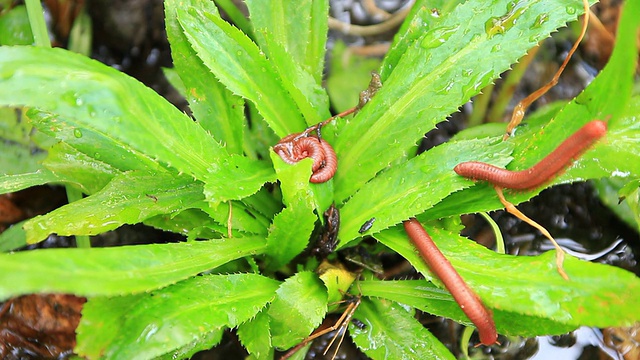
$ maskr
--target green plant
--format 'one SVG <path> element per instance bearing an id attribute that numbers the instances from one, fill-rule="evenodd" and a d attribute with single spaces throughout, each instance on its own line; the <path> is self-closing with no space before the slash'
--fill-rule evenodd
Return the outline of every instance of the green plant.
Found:
<path id="1" fill-rule="evenodd" d="M 401 304 L 470 324 L 448 293 L 441 291 L 397 224 L 413 215 L 418 217 L 459 272 L 493 312 L 499 333 L 528 336 L 564 333 L 582 325 L 605 327 L 637 322 L 636 306 L 640 297 L 640 280 L 624 270 L 569 258 L 564 265 L 572 281 L 561 280 L 553 267 L 553 253 L 521 258 L 497 254 L 459 236 L 458 215 L 502 207 L 491 188 L 459 177 L 451 170 L 460 161 L 477 160 L 511 168 L 525 168 L 540 159 L 577 128 L 594 118 L 609 119 L 607 138 L 551 184 L 618 175 L 637 178 L 640 172 L 638 129 L 639 98 L 630 98 L 636 55 L 634 34 L 640 25 L 638 2 L 629 2 L 621 22 L 617 47 L 609 65 L 581 95 L 558 111 L 533 116 L 514 139 L 502 143 L 501 134 L 461 137 L 415 157 L 410 155 L 417 139 L 491 82 L 534 45 L 581 12 L 581 1 L 565 0 L 466 2 L 436 18 L 425 1 L 417 5 L 379 70 L 384 87 L 352 120 L 340 119 L 323 128 L 323 135 L 338 153 L 339 169 L 333 180 L 322 184 L 309 184 L 310 160 L 290 167 L 269 149 L 278 139 L 329 117 L 328 97 L 321 86 L 328 5 L 326 1 L 288 2 L 247 1 L 253 26 L 244 33 L 221 19 L 212 2 L 167 0 L 165 4 L 167 28 L 175 65 L 196 122 L 135 80 L 104 65 L 64 50 L 27 47 L 0 47 L 0 105 L 26 107 L 38 141 L 49 153 L 35 171 L 8 174 L 0 178 L 2 193 L 40 184 L 62 183 L 84 192 L 88 197 L 22 223 L 24 242 L 35 243 L 52 233 L 63 235 L 92 235 L 139 222 L 186 235 L 190 242 L 90 249 L 53 249 L 0 255 L 0 299 L 30 293 L 64 292 L 88 297 L 78 331 L 77 354 L 91 358 L 121 358 L 184 357 L 218 343 L 225 328 L 236 328 L 240 339 L 253 358 L 273 358 L 274 347 L 286 349 L 300 342 L 317 326 L 354 279 L 340 269 L 316 275 L 317 261 L 312 258 L 294 259 L 306 248 L 319 215 L 334 202 L 341 210 L 340 249 L 358 244 L 360 224 L 377 217 L 369 233 L 386 247 L 404 256 L 427 280 L 379 281 L 369 277 L 357 283 L 363 301 L 354 314 L 366 327 L 349 326 L 354 342 L 372 358 L 452 358 L 451 354 Z M 0 238 L 4 251 L 20 245 L 20 228 Z M 511 195 L 512 202 L 523 202 L 538 193 L 541 189 Z M 280 191 L 267 191 L 262 185 L 278 180 Z"/>

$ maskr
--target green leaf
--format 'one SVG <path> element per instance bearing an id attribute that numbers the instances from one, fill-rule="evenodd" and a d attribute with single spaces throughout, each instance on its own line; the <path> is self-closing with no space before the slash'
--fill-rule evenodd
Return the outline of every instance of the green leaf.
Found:
<path id="1" fill-rule="evenodd" d="M 550 120 L 544 116 L 536 117 L 516 129 L 516 136 L 508 141 L 513 141 L 516 147 L 513 154 L 515 160 L 506 168 L 513 170 L 528 168 L 548 154 L 566 138 L 589 121 L 596 119 L 608 121 L 608 131 L 605 137 L 582 156 L 562 174 L 545 186 L 563 183 L 606 177 L 640 177 L 640 124 L 635 118 L 640 111 L 640 101 L 637 97 L 629 100 L 637 56 L 636 38 L 633 34 L 640 25 L 640 18 L 634 15 L 640 12 L 639 4 L 634 3 L 626 8 L 621 19 L 616 46 L 609 62 L 605 68 L 583 92 Z M 437 206 L 426 213 L 423 217 L 432 219 L 455 214 L 492 210 L 502 207 L 490 186 L 483 184 L 458 194 L 454 194 Z M 508 200 L 516 204 L 529 199 L 540 192 L 544 187 L 530 191 L 514 193 L 507 195 Z"/>
<path id="2" fill-rule="evenodd" d="M 630 172 L 640 175 L 640 166 L 637 161 L 640 157 L 639 131 L 640 124 L 634 119 L 640 109 L 637 99 L 632 105 L 634 109 L 631 113 L 629 107 L 638 55 L 638 49 L 634 35 L 640 27 L 640 19 L 637 15 L 640 11 L 640 4 L 634 3 L 625 7 L 620 20 L 620 28 L 617 34 L 616 45 L 608 64 L 583 92 L 558 113 L 544 128 L 544 135 L 551 141 L 540 144 L 529 142 L 523 144 L 514 151 L 514 157 L 519 158 L 525 154 L 535 157 L 549 153 L 557 144 L 589 121 L 596 119 L 608 121 L 608 134 L 594 150 L 592 163 L 601 163 L 589 169 L 581 160 L 555 182 L 566 182 L 568 178 L 593 178 L 609 176 L 622 176 L 619 172 Z M 535 159 L 528 159 L 523 162 L 526 166 L 534 163 Z M 527 135 L 537 137 L 537 133 Z"/>
<path id="3" fill-rule="evenodd" d="M 327 25 L 328 4 L 327 0 L 308 0 L 293 2 L 272 3 L 250 0 L 247 3 L 258 44 L 270 56 L 274 56 L 272 47 L 279 47 L 285 49 L 293 61 L 303 67 L 304 71 L 313 76 L 315 83 L 320 84 L 322 79 L 324 60 L 325 46 L 327 38 L 328 24 Z M 281 68 L 281 64 L 277 64 L 279 70 L 286 70 Z"/>
<path id="4" fill-rule="evenodd" d="M 77 150 L 96 160 L 106 163 L 121 171 L 138 170 L 153 172 L 161 172 L 165 171 L 161 164 L 141 152 L 134 149 L 124 141 L 115 140 L 104 131 L 92 129 L 80 129 L 76 121 L 67 121 L 57 114 L 52 113 L 33 108 L 27 111 L 27 115 L 34 127 L 39 130 L 42 135 L 55 140 L 65 142 Z"/>
<path id="5" fill-rule="evenodd" d="M 35 156 L 27 155 L 34 151 L 26 147 L 22 147 L 25 157 L 16 154 L 9 151 L 2 153 L 8 157 L 13 156 L 9 161 L 12 163 L 21 162 L 28 166 L 21 171 L 32 167 L 34 172 L 26 171 L 20 174 L 0 176 L 0 192 L 6 193 L 48 183 L 63 183 L 76 186 L 85 193 L 91 194 L 103 188 L 119 171 L 104 163 L 82 153 L 64 142 L 57 142 L 48 148 L 48 154 L 42 151 Z M 16 166 L 5 166 L 6 170 L 16 170 Z"/>
<path id="6" fill-rule="evenodd" d="M 468 181 L 457 175 L 452 169 L 457 163 L 472 159 L 489 162 L 502 167 L 510 161 L 511 145 L 495 137 L 481 140 L 472 140 L 461 142 L 449 142 L 436 147 L 414 158 L 393 167 L 366 184 L 346 202 L 341 211 L 342 220 L 339 233 L 340 247 L 347 245 L 350 241 L 361 235 L 358 231 L 365 222 L 372 218 L 376 219 L 371 228 L 366 234 L 371 235 L 418 214 L 431 207 L 450 194 L 469 186 Z"/>
<path id="7" fill-rule="evenodd" d="M 326 288 L 315 273 L 306 272 L 299 272 L 285 281 L 276 292 L 277 296 L 270 306 L 268 312 L 270 319 L 273 346 L 282 349 L 287 349 L 295 345 L 307 336 L 322 322 L 327 310 L 327 295 Z"/>
<path id="8" fill-rule="evenodd" d="M 336 201 L 341 202 L 394 160 L 405 156 L 411 146 L 426 132 L 487 85 L 543 38 L 566 22 L 575 19 L 582 11 L 575 0 L 542 0 L 534 2 L 519 2 L 511 12 L 507 8 L 515 6 L 511 0 L 498 0 L 488 7 L 485 1 L 468 1 L 457 7 L 451 12 L 434 20 L 428 11 L 422 12 L 423 22 L 428 28 L 408 46 L 395 68 L 377 94 L 341 132 L 334 145 L 342 170 L 336 174 Z M 512 27 L 505 27 L 504 33 L 491 36 L 487 34 L 486 23 L 510 14 L 515 11 Z M 539 14 L 548 14 L 547 21 L 537 25 Z M 565 10 L 571 7 L 571 15 Z"/>
<path id="9" fill-rule="evenodd" d="M 108 248 L 74 249 L 55 249 L 39 250 L 9 254 L 0 254 L 0 300 L 29 293 L 71 293 L 81 296 L 113 296 L 144 292 L 160 288 L 242 257 L 263 251 L 265 244 L 264 239 L 260 237 L 237 238 L 183 243 L 128 246 Z"/>
<path id="10" fill-rule="evenodd" d="M 230 210 L 229 202 L 222 203 L 213 208 L 205 205 L 200 209 L 209 214 L 209 216 L 226 229 L 228 223 L 229 213 L 231 210 L 231 228 L 246 234 L 255 234 L 266 235 L 269 224 L 271 219 L 264 216 L 240 202 L 232 201 Z M 226 234 L 226 230 L 222 233 Z"/>
<path id="11" fill-rule="evenodd" d="M 538 256 L 520 257 L 498 254 L 452 232 L 433 226 L 424 227 L 457 271 L 488 307 L 494 309 L 495 313 L 504 312 L 502 316 L 495 318 L 498 332 L 525 336 L 559 334 L 581 326 L 607 327 L 629 325 L 640 319 L 634 307 L 640 300 L 640 279 L 630 272 L 607 265 L 586 262 L 570 256 L 565 259 L 564 267 L 571 280 L 567 281 L 560 277 L 555 266 L 555 252 L 551 251 Z M 431 274 L 400 226 L 375 235 L 378 240 L 403 256 L 428 279 L 433 280 Z M 540 320 L 548 322 L 545 326 L 538 327 Z M 513 321 L 514 314 L 525 315 Z M 552 321 L 557 323 L 556 328 L 550 328 Z"/>
<path id="12" fill-rule="evenodd" d="M 395 37 L 391 48 L 383 60 L 384 61 L 380 68 L 380 76 L 384 81 L 396 67 L 398 62 L 410 46 L 422 36 L 425 21 L 432 26 L 437 22 L 437 18 L 450 13 L 455 7 L 464 2 L 464 0 L 417 0 L 412 7 L 407 17 L 411 21 L 405 21 L 400 28 Z"/>
<path id="13" fill-rule="evenodd" d="M 218 144 L 197 124 L 153 91 L 125 74 L 91 59 L 57 48 L 52 49 L 29 47 L 1 47 L 0 54 L 0 104 L 12 106 L 31 106 L 49 113 L 30 112 L 30 117 L 41 131 L 69 144 L 84 153 L 122 170 L 137 169 L 158 170 L 158 163 L 203 180 L 208 168 L 222 150 Z"/>
<path id="14" fill-rule="evenodd" d="M 26 233 L 22 227 L 24 223 L 24 221 L 14 224 L 5 230 L 0 234 L 0 252 L 7 252 L 27 245 L 26 238 Z"/>
<path id="15" fill-rule="evenodd" d="M 34 39 L 28 17 L 27 11 L 25 5 L 20 5 L 12 8 L 11 9 L 5 8 L 0 15 L 0 45 L 30 45 L 34 43 Z"/>
<path id="16" fill-rule="evenodd" d="M 93 235 L 114 229 L 124 224 L 136 224 L 158 214 L 166 214 L 192 207 L 196 203 L 203 199 L 202 185 L 190 179 L 156 175 L 142 174 L 135 172 L 130 172 L 116 176 L 105 188 L 91 196 L 64 206 L 44 215 L 35 217 L 26 222 L 24 227 L 27 232 L 27 242 L 32 243 L 43 240 L 51 233 L 56 233 L 60 235 Z"/>
<path id="17" fill-rule="evenodd" d="M 210 3 L 191 0 L 191 5 L 182 4 L 180 9 L 176 9 L 178 20 L 184 31 L 185 35 L 201 60 L 226 87 L 234 93 L 252 101 L 271 128 L 278 136 L 282 137 L 305 128 L 305 124 L 298 110 L 295 102 L 286 90 L 274 67 L 247 36 L 225 21 L 220 18 L 214 5 Z"/>
<path id="18" fill-rule="evenodd" d="M 640 207 L 638 207 L 638 200 L 640 200 L 640 177 L 628 182 L 628 179 L 614 178 L 604 178 L 594 182 L 594 186 L 602 203 L 615 213 L 618 218 L 626 223 L 629 227 L 639 229 L 640 221 Z M 634 189 L 635 190 L 627 192 L 626 190 Z"/>
<path id="19" fill-rule="evenodd" d="M 231 200 L 238 200 L 254 194 L 267 182 L 273 182 L 276 178 L 275 174 L 271 165 L 263 161 L 253 160 L 243 156 L 233 155 L 227 158 L 221 159 L 215 163 L 211 163 L 210 172 L 206 179 L 204 189 L 206 198 L 214 208 L 221 202 Z"/>
<path id="20" fill-rule="evenodd" d="M 425 280 L 405 280 L 401 281 L 364 281 L 359 283 L 363 295 L 391 300 L 420 310 L 434 315 L 446 317 L 466 326 L 475 326 L 466 316 L 451 295 L 446 291 Z M 545 334 L 560 334 L 574 330 L 575 326 L 568 325 L 550 318 L 544 318 L 533 315 L 520 314 L 493 308 L 493 319 L 498 323 L 508 323 L 510 328 L 503 333 L 524 336 L 535 336 Z M 513 321 L 515 317 L 519 321 Z"/>
<path id="21" fill-rule="evenodd" d="M 269 2 L 257 0 L 247 1 L 247 3 L 257 41 L 276 69 L 284 86 L 296 103 L 308 125 L 312 125 L 330 117 L 328 99 L 327 95 L 321 85 L 327 29 L 328 0 L 310 0 L 291 2 Z"/>
<path id="22" fill-rule="evenodd" d="M 84 306 L 82 320 L 78 327 L 78 344 L 74 350 L 80 355 L 95 358 L 116 359 L 133 358 L 144 354 L 145 359 L 172 353 L 179 348 L 183 353 L 185 345 L 195 343 L 198 349 L 203 349 L 203 344 L 198 344 L 199 340 L 206 337 L 213 331 L 226 327 L 234 327 L 256 315 L 265 304 L 272 300 L 279 283 L 274 280 L 255 274 L 234 274 L 230 275 L 205 275 L 182 281 L 176 284 L 150 293 L 111 298 L 105 297 L 91 298 Z"/>
<path id="23" fill-rule="evenodd" d="M 270 228 L 267 240 L 268 268 L 275 269 L 287 263 L 306 248 L 317 217 L 313 212 L 314 208 L 313 195 L 309 182 L 309 177 L 311 173 L 311 159 L 304 159 L 293 166 L 286 163 L 272 151 L 271 155 L 280 181 L 283 194 L 283 202 L 286 207 L 276 215 Z"/>
<path id="24" fill-rule="evenodd" d="M 223 329 L 216 329 L 196 337 L 194 336 L 195 339 L 190 342 L 180 346 L 178 348 L 157 357 L 158 360 L 190 359 L 196 352 L 208 350 L 221 343 L 221 341 L 225 332 Z"/>
<path id="25" fill-rule="evenodd" d="M 30 187 L 60 181 L 61 179 L 51 172 L 45 169 L 42 169 L 35 172 L 13 175 L 8 175 L 0 176 L 0 192 L 1 194 L 18 191 Z"/>
<path id="26" fill-rule="evenodd" d="M 265 360 L 274 358 L 274 350 L 271 343 L 270 324 L 270 319 L 267 311 L 263 309 L 252 319 L 238 326 L 237 333 L 239 340 L 249 353 L 257 359 L 263 359 Z"/>
<path id="27" fill-rule="evenodd" d="M 42 165 L 58 177 L 62 181 L 76 185 L 80 188 L 87 194 L 92 194 L 103 188 L 120 172 L 107 164 L 76 150 L 68 144 L 63 142 L 59 142 L 48 148 L 48 155 L 43 161 Z"/>
<path id="28" fill-rule="evenodd" d="M 247 18 L 243 12 L 244 6 L 242 10 L 234 3 L 234 0 L 215 0 L 214 2 L 218 8 L 226 14 L 231 23 L 237 27 L 248 36 L 253 39 L 253 26 L 251 21 Z"/>
<path id="29" fill-rule="evenodd" d="M 328 301 L 331 304 L 339 304 L 357 277 L 357 274 L 349 271 L 340 263 L 332 264 L 329 262 L 322 262 L 316 270 L 324 284 L 327 289 Z"/>
<path id="30" fill-rule="evenodd" d="M 187 236 L 187 240 L 219 238 L 227 233 L 227 227 L 216 222 L 212 222 L 210 216 L 206 213 L 199 209 L 187 209 L 176 214 L 164 214 L 155 216 L 145 220 L 143 224 L 167 231 L 169 231 Z M 234 236 L 241 235 L 235 233 Z"/>
<path id="31" fill-rule="evenodd" d="M 226 89 L 197 56 L 196 52 L 190 45 L 177 20 L 176 11 L 180 6 L 178 1 L 173 0 L 164 2 L 167 34 L 171 47 L 171 54 L 174 66 L 185 88 L 184 96 L 187 100 L 195 118 L 204 129 L 212 134 L 214 138 L 226 145 L 227 151 L 232 154 L 242 154 L 243 145 L 244 119 L 244 104 L 243 100 Z"/>
<path id="32" fill-rule="evenodd" d="M 354 342 L 365 354 L 373 359 L 456 359 L 442 343 L 441 343 L 421 324 L 415 319 L 414 315 L 397 303 L 382 300 L 370 299 L 363 299 L 353 317 L 363 322 L 366 326 L 362 329 L 350 323 L 349 330 Z"/>

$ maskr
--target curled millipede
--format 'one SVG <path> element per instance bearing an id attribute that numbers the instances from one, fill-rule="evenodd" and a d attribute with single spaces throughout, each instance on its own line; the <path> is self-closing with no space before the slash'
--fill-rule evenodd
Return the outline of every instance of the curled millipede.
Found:
<path id="1" fill-rule="evenodd" d="M 533 189 L 555 177 L 575 159 L 585 151 L 594 143 L 606 134 L 607 127 L 604 121 L 595 120 L 586 124 L 563 142 L 553 151 L 539 162 L 530 168 L 520 171 L 511 171 L 485 163 L 472 161 L 461 163 L 455 166 L 454 171 L 460 175 L 475 180 L 482 180 L 503 188 L 522 190 Z"/>
<path id="2" fill-rule="evenodd" d="M 460 276 L 455 269 L 438 248 L 424 228 L 414 217 L 403 222 L 404 227 L 406 232 L 430 270 L 438 277 L 457 302 L 464 313 L 474 324 L 479 333 L 480 341 L 483 345 L 491 345 L 497 343 L 497 333 L 492 314 L 484 305 L 477 295 L 473 292 Z"/>
<path id="3" fill-rule="evenodd" d="M 276 153 L 286 162 L 290 164 L 295 164 L 301 160 L 309 157 L 313 159 L 312 174 L 310 178 L 310 182 L 317 183 L 325 182 L 332 178 L 336 171 L 337 167 L 337 158 L 335 152 L 330 144 L 323 139 L 305 135 L 305 133 L 295 133 L 282 138 L 273 148 Z"/>

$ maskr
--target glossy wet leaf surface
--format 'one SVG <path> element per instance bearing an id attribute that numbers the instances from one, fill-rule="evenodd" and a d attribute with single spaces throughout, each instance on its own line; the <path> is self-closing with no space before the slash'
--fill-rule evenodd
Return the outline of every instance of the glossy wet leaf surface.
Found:
<path id="1" fill-rule="evenodd" d="M 276 292 L 277 296 L 270 306 L 269 310 L 272 345 L 281 349 L 287 349 L 295 345 L 311 333 L 321 322 L 327 312 L 327 296 L 326 289 L 315 273 L 307 272 L 299 272 L 284 282 Z"/>
<path id="2" fill-rule="evenodd" d="M 461 160 L 481 160 L 512 169 L 523 169 L 540 160 L 581 125 L 596 118 L 608 121 L 609 132 L 599 143 L 552 184 L 614 175 L 626 179 L 639 174 L 638 99 L 629 100 L 636 60 L 635 35 L 639 20 L 628 14 L 622 17 L 619 43 L 610 64 L 581 96 L 558 112 L 535 118 L 517 128 L 516 137 L 506 142 L 497 141 L 499 134 L 478 131 L 413 158 L 414 146 L 421 136 L 476 94 L 537 43 L 582 12 L 579 0 L 465 2 L 461 5 L 419 2 L 380 70 L 385 86 L 353 119 L 340 119 L 322 130 L 338 153 L 339 169 L 332 182 L 309 185 L 309 159 L 293 166 L 267 154 L 277 139 L 329 116 L 327 96 L 321 86 L 325 42 L 327 1 L 310 0 L 290 5 L 249 1 L 253 31 L 246 35 L 220 17 L 215 4 L 191 1 L 166 3 L 167 23 L 175 64 L 195 121 L 131 78 L 96 62 L 58 49 L 0 48 L 0 102 L 4 105 L 30 105 L 29 116 L 50 153 L 42 166 L 0 178 L 0 186 L 5 192 L 43 183 L 69 183 L 91 196 L 26 223 L 27 232 L 13 231 L 16 240 L 0 244 L 4 251 L 51 234 L 98 234 L 125 224 L 143 222 L 196 239 L 233 235 L 229 239 L 105 249 L 41 250 L 0 256 L 0 295 L 4 298 L 31 292 L 66 292 L 91 296 L 79 334 L 81 356 L 182 358 L 219 343 L 223 328 L 235 326 L 241 343 L 256 358 L 273 358 L 273 347 L 285 349 L 299 343 L 320 324 L 327 311 L 327 286 L 314 274 L 315 260 L 295 258 L 310 244 L 314 225 L 334 199 L 341 212 L 340 246 L 354 246 L 361 237 L 371 235 L 402 256 L 435 283 L 397 224 L 411 216 L 426 220 L 501 207 L 491 186 L 462 179 L 451 170 Z M 638 320 L 633 306 L 639 302 L 638 278 L 625 271 L 570 258 L 564 263 L 572 281 L 561 280 L 554 267 L 553 252 L 533 257 L 500 256 L 456 235 L 458 231 L 429 226 L 435 241 L 494 313 L 499 333 L 521 335 L 558 334 L 582 325 L 619 327 Z M 361 282 L 362 303 L 354 316 L 366 326 L 349 325 L 357 344 L 373 358 L 451 358 L 449 353 L 416 319 L 405 305 L 469 324 L 447 292 L 426 281 L 368 281 Z M 196 275 L 223 266 L 218 272 L 248 271 L 265 274 Z M 538 191 L 506 194 L 511 201 L 521 202 Z M 361 225 L 374 218 L 371 228 L 359 234 Z M 629 4 L 629 14 L 638 14 L 638 4 Z M 331 287 L 332 300 L 342 293 Z"/>
<path id="3" fill-rule="evenodd" d="M 447 196 L 468 186 L 468 181 L 460 177 L 452 169 L 458 163 L 472 158 L 491 163 L 497 166 L 505 166 L 511 159 L 509 155 L 512 146 L 495 138 L 462 142 L 448 142 L 392 168 L 366 184 L 351 198 L 347 201 L 341 210 L 342 220 L 339 236 L 341 240 L 340 247 L 348 244 L 350 240 L 360 236 L 359 231 L 365 222 L 375 217 L 371 229 L 363 233 L 370 235 L 401 222 L 432 207 Z"/>
<path id="4" fill-rule="evenodd" d="M 237 29 L 220 18 L 214 5 L 194 1 L 192 5 L 183 6 L 177 10 L 177 18 L 190 44 L 203 62 L 225 86 L 234 93 L 252 101 L 269 126 L 278 136 L 283 137 L 290 133 L 303 130 L 305 125 L 294 101 L 286 90 L 273 64 L 268 61 L 265 56 L 253 42 Z"/>
<path id="5" fill-rule="evenodd" d="M 46 112 L 33 112 L 28 115 L 34 119 L 34 125 L 47 134 L 67 143 L 88 155 L 106 162 L 121 170 L 140 169 L 158 171 L 162 166 L 175 169 L 202 179 L 207 172 L 208 165 L 221 150 L 219 145 L 198 125 L 150 89 L 124 74 L 88 58 L 59 49 L 48 49 L 29 47 L 2 47 L 0 59 L 0 76 L 3 80 L 0 89 L 0 103 L 11 106 L 26 105 L 37 107 Z M 33 96 L 33 87 L 40 88 L 40 96 Z M 41 62 L 46 57 L 47 63 Z"/>
<path id="6" fill-rule="evenodd" d="M 317 217 L 313 212 L 313 196 L 309 182 L 311 159 L 306 159 L 293 166 L 287 164 L 272 152 L 272 157 L 279 179 L 283 185 L 283 202 L 286 207 L 274 217 L 267 240 L 267 252 L 271 257 L 267 263 L 268 267 L 275 269 L 287 263 L 307 247 Z"/>
<path id="7" fill-rule="evenodd" d="M 0 255 L 0 299 L 30 293 L 72 293 L 83 296 L 107 295 L 111 296 L 143 292 L 166 286 L 224 264 L 237 258 L 252 255 L 263 250 L 265 245 L 263 238 L 257 237 L 239 238 L 181 243 L 144 245 L 89 249 L 56 249 L 40 250 Z"/>
<path id="8" fill-rule="evenodd" d="M 271 342 L 270 321 L 267 308 L 260 312 L 253 318 L 239 326 L 237 332 L 239 339 L 248 352 L 258 359 L 273 359 L 274 350 Z"/>
<path id="9" fill-rule="evenodd" d="M 202 193 L 202 185 L 189 179 L 164 176 L 141 174 L 134 172 L 130 172 L 117 177 L 99 192 L 92 196 L 62 207 L 47 214 L 30 219 L 24 227 L 27 232 L 27 242 L 32 243 L 45 239 L 47 235 L 54 232 L 60 235 L 93 235 L 114 229 L 124 224 L 137 224 L 155 215 L 169 213 L 188 208 L 204 200 Z"/>
<path id="10" fill-rule="evenodd" d="M 571 280 L 567 281 L 560 277 L 555 266 L 555 253 L 551 251 L 538 256 L 524 256 L 520 257 L 498 254 L 452 232 L 438 227 L 426 226 L 427 231 L 444 254 L 467 283 L 494 312 L 498 333 L 517 334 L 528 336 L 564 333 L 583 325 L 596 327 L 623 326 L 634 323 L 640 318 L 633 308 L 640 300 L 640 280 L 632 273 L 615 267 L 583 261 L 570 256 L 565 259 L 564 267 Z M 378 234 L 376 238 L 410 261 L 412 265 L 432 281 L 436 282 L 404 232 L 399 226 Z M 459 321 L 462 310 L 448 309 L 456 314 L 454 319 Z M 427 309 L 426 305 L 419 305 L 420 309 Z M 514 314 L 523 315 L 514 320 Z M 432 310 L 439 309 L 435 305 Z M 449 317 L 455 316 L 440 314 Z"/>
<path id="11" fill-rule="evenodd" d="M 185 89 L 183 96 L 188 100 L 190 109 L 201 126 L 212 134 L 215 139 L 225 145 L 228 152 L 232 154 L 241 154 L 243 147 L 243 134 L 245 126 L 244 111 L 244 100 L 227 89 L 203 63 L 197 56 L 196 51 L 189 45 L 176 16 L 176 11 L 182 4 L 177 1 L 166 1 L 164 5 L 166 14 L 165 19 L 174 67 Z"/>
<path id="12" fill-rule="evenodd" d="M 199 339 L 204 338 L 224 327 L 234 327 L 256 315 L 266 303 L 272 300 L 279 283 L 274 280 L 255 274 L 232 274 L 228 275 L 202 275 L 150 293 L 118 297 L 98 297 L 89 299 L 83 310 L 83 317 L 78 330 L 79 345 L 75 350 L 81 355 L 109 359 L 132 358 L 144 353 L 146 357 L 154 357 L 166 354 L 170 355 L 177 350 L 185 352 L 184 346 L 191 343 L 199 343 Z M 204 343 L 198 346 L 201 350 Z"/>
<path id="13" fill-rule="evenodd" d="M 420 36 L 412 40 L 388 76 L 383 76 L 383 87 L 342 132 L 334 145 L 342 166 L 348 170 L 336 174 L 336 201 L 342 201 L 397 158 L 404 157 L 410 147 L 424 134 L 488 84 L 544 37 L 581 13 L 577 2 L 569 0 L 555 1 L 519 2 L 515 5 L 510 1 L 495 1 L 489 6 L 484 2 L 467 2 L 457 7 L 450 13 L 434 19 L 429 11 L 420 12 L 422 18 Z M 487 33 L 486 21 L 507 15 L 509 6 L 523 7 L 513 25 L 500 34 L 491 35 Z M 549 19 L 539 26 L 532 26 L 541 12 L 549 15 Z M 570 6 L 573 10 L 570 15 L 566 10 Z M 475 62 L 469 59 L 483 59 Z M 392 51 L 388 56 L 396 56 Z"/>
<path id="14" fill-rule="evenodd" d="M 354 342 L 369 356 L 374 359 L 455 359 L 448 349 L 441 343 L 421 324 L 415 319 L 413 314 L 399 304 L 384 300 L 372 299 L 365 299 L 360 305 L 353 317 L 359 319 L 366 326 L 362 329 L 352 324 L 349 328 Z"/>
<path id="15" fill-rule="evenodd" d="M 325 0 L 309 0 L 293 2 L 267 2 L 259 0 L 249 1 L 247 3 L 257 43 L 266 54 L 281 76 L 282 83 L 295 102 L 308 125 L 312 125 L 330 117 L 328 97 L 322 86 L 322 78 L 327 28 L 326 15 L 329 10 L 329 2 Z"/>
<path id="16" fill-rule="evenodd" d="M 514 161 L 506 167 L 512 170 L 526 169 L 547 155 L 565 139 L 582 126 L 592 120 L 599 119 L 607 122 L 607 134 L 558 177 L 550 181 L 545 186 L 575 181 L 614 176 L 626 178 L 640 174 L 640 150 L 638 146 L 640 138 L 639 124 L 636 119 L 640 106 L 638 98 L 629 98 L 637 56 L 635 37 L 628 34 L 638 28 L 640 19 L 631 15 L 621 17 L 621 25 L 629 32 L 621 32 L 616 47 L 609 63 L 590 85 L 575 99 L 556 113 L 549 113 L 522 124 L 516 130 L 516 137 L 507 140 L 515 144 Z M 467 213 L 503 208 L 490 185 L 480 184 L 472 188 L 451 196 L 425 213 L 423 217 L 432 219 L 459 214 L 459 209 L 465 209 Z M 539 193 L 544 187 L 530 191 L 506 193 L 507 199 L 516 204 L 529 199 Z M 636 10 L 631 7 L 627 14 L 633 14 Z M 614 88 L 621 91 L 610 91 Z"/>

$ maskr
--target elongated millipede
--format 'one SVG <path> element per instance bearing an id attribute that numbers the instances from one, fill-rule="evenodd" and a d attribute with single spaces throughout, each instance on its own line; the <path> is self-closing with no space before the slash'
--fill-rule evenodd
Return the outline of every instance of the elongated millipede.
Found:
<path id="1" fill-rule="evenodd" d="M 497 167 L 486 163 L 473 161 L 460 163 L 454 167 L 454 171 L 460 175 L 475 180 L 483 180 L 503 188 L 522 190 L 533 189 L 548 181 L 557 175 L 595 142 L 605 135 L 607 129 L 606 122 L 595 120 L 586 124 L 563 142 L 553 151 L 539 162 L 530 168 L 520 171 L 512 171 Z"/>
<path id="2" fill-rule="evenodd" d="M 487 309 L 479 298 L 468 286 L 435 244 L 424 228 L 414 217 L 403 222 L 404 227 L 406 232 L 430 270 L 438 277 L 457 302 L 462 310 L 476 327 L 479 333 L 480 341 L 483 345 L 491 345 L 496 343 L 497 339 L 497 333 L 491 312 Z"/>
<path id="3" fill-rule="evenodd" d="M 273 148 L 276 153 L 286 162 L 290 164 L 294 164 L 305 158 L 309 157 L 313 159 L 312 174 L 309 182 L 318 183 L 326 182 L 334 176 L 337 168 L 337 158 L 335 152 L 330 144 L 323 139 L 307 135 L 303 133 L 295 133 L 282 138 Z"/>

